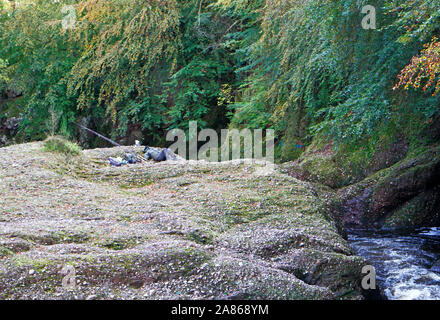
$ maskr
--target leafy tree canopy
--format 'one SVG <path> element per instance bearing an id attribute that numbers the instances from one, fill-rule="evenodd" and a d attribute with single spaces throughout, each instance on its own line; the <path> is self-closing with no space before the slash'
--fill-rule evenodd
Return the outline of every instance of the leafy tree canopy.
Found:
<path id="1" fill-rule="evenodd" d="M 73 121 L 86 121 L 89 126 L 116 139 L 129 139 L 132 132 L 140 132 L 148 143 L 164 143 L 165 132 L 171 128 L 187 128 L 189 120 L 198 120 L 201 127 L 223 128 L 229 125 L 233 127 L 274 128 L 280 141 L 290 145 L 300 139 L 309 142 L 316 137 L 334 140 L 335 145 L 373 146 L 384 137 L 407 133 L 407 123 L 414 123 L 414 128 L 423 129 L 429 119 L 437 116 L 439 83 L 439 57 L 440 3 L 435 0 L 306 0 L 126 0 L 10 1 L 0 0 L 0 91 L 22 93 L 20 98 L 7 101 L 2 108 L 19 110 L 24 116 L 19 132 L 24 139 L 39 139 L 52 132 L 70 136 L 77 134 Z M 364 30 L 361 26 L 364 5 L 372 5 L 376 8 L 378 29 Z M 73 27 L 66 27 L 66 19 L 73 18 Z"/>

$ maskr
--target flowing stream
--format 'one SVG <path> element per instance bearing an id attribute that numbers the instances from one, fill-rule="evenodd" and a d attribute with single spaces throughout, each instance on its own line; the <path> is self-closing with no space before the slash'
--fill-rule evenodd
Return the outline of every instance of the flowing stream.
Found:
<path id="1" fill-rule="evenodd" d="M 375 268 L 377 276 L 377 283 L 384 291 L 388 299 L 415 300 L 440 300 L 440 272 L 434 272 L 431 268 L 440 257 L 440 228 L 423 228 L 412 232 L 379 232 L 352 230 L 349 233 L 349 242 L 358 255 L 368 259 Z"/>

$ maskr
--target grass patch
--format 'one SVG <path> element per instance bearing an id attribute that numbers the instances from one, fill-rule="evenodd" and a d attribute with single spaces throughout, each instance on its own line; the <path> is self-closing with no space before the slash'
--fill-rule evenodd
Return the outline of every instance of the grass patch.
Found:
<path id="1" fill-rule="evenodd" d="M 82 151 L 81 147 L 79 146 L 75 143 L 68 141 L 61 137 L 57 136 L 52 136 L 54 137 L 48 137 L 44 142 L 44 148 L 43 146 L 44 151 L 50 152 L 54 152 L 67 155 L 76 156 L 80 155 Z"/>
<path id="2" fill-rule="evenodd" d="M 7 248 L 3 246 L 0 246 L 0 258 L 11 256 L 15 253 L 14 252 Z"/>
<path id="3" fill-rule="evenodd" d="M 135 237 L 131 238 L 119 238 L 107 239 L 103 241 L 100 245 L 105 248 L 113 250 L 122 250 L 132 248 L 136 246 L 138 240 L 140 240 Z"/>
<path id="4" fill-rule="evenodd" d="M 48 259 L 33 259 L 29 257 L 23 256 L 15 256 L 13 261 L 17 267 L 30 267 L 36 269 L 37 271 L 41 271 L 47 267 L 56 265 L 56 262 Z"/>

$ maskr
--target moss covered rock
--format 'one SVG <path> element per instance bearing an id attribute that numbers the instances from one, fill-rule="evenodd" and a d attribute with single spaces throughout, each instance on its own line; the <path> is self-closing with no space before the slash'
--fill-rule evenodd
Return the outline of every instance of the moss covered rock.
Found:
<path id="1" fill-rule="evenodd" d="M 163 162 L 146 162 L 114 168 L 105 162 L 109 156 L 123 155 L 126 151 L 140 152 L 139 148 L 124 147 L 81 151 L 80 156 L 66 157 L 62 154 L 44 151 L 44 143 L 29 143 L 0 149 L 0 179 L 4 185 L 0 206 L 0 244 L 2 251 L 0 262 L 0 290 L 2 298 L 85 299 L 92 297 L 96 299 L 215 299 L 253 298 L 276 299 L 359 299 L 363 297 L 358 284 L 362 276 L 358 271 L 367 262 L 355 256 L 333 220 L 321 189 L 282 173 L 277 166 L 269 175 L 264 163 L 240 160 L 214 164 L 201 161 Z M 77 287 L 71 291 L 63 286 L 65 265 L 74 267 Z M 300 275 L 308 268 L 316 270 L 308 279 Z M 9 165 L 12 158 L 15 165 Z"/>
<path id="2" fill-rule="evenodd" d="M 353 185 L 338 190 L 337 195 L 333 202 L 333 207 L 345 224 L 350 226 L 387 227 L 409 227 L 434 226 L 440 223 L 438 205 L 440 201 L 439 197 L 440 165 L 440 147 L 436 146 L 427 149 L 417 155 L 409 157 L 388 168 L 384 169 L 365 179 Z"/>

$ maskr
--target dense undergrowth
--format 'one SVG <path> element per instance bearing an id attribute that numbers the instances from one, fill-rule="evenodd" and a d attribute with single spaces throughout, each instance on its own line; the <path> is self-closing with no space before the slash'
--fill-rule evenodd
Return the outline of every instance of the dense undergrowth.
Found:
<path id="1" fill-rule="evenodd" d="M 440 4 L 433 0 L 390 1 L 328 0 L 295 1 L 291 0 L 165 0 L 116 0 L 24 1 L 0 2 L 0 90 L 4 99 L 0 104 L 0 115 L 24 114 L 18 135 L 22 140 L 37 140 L 56 134 L 78 139 L 79 133 L 73 123 L 79 121 L 122 142 L 132 143 L 136 138 L 152 144 L 165 144 L 165 133 L 172 128 L 187 129 L 189 120 L 198 120 L 200 128 L 246 127 L 276 129 L 277 157 L 282 160 L 294 160 L 302 154 L 298 144 L 312 148 L 329 142 L 355 166 L 367 161 L 380 149 L 404 140 L 411 153 L 438 140 L 438 134 L 432 128 L 438 121 L 439 98 L 435 95 L 439 69 L 439 53 L 436 36 L 440 29 Z M 360 24 L 364 16 L 362 9 L 367 4 L 376 7 L 377 29 L 364 30 Z M 72 11 L 76 16 L 75 28 L 67 29 L 61 26 Z M 82 144 L 95 147 L 99 142 L 90 138 Z M 62 11 L 66 5 L 72 5 L 71 11 Z"/>

